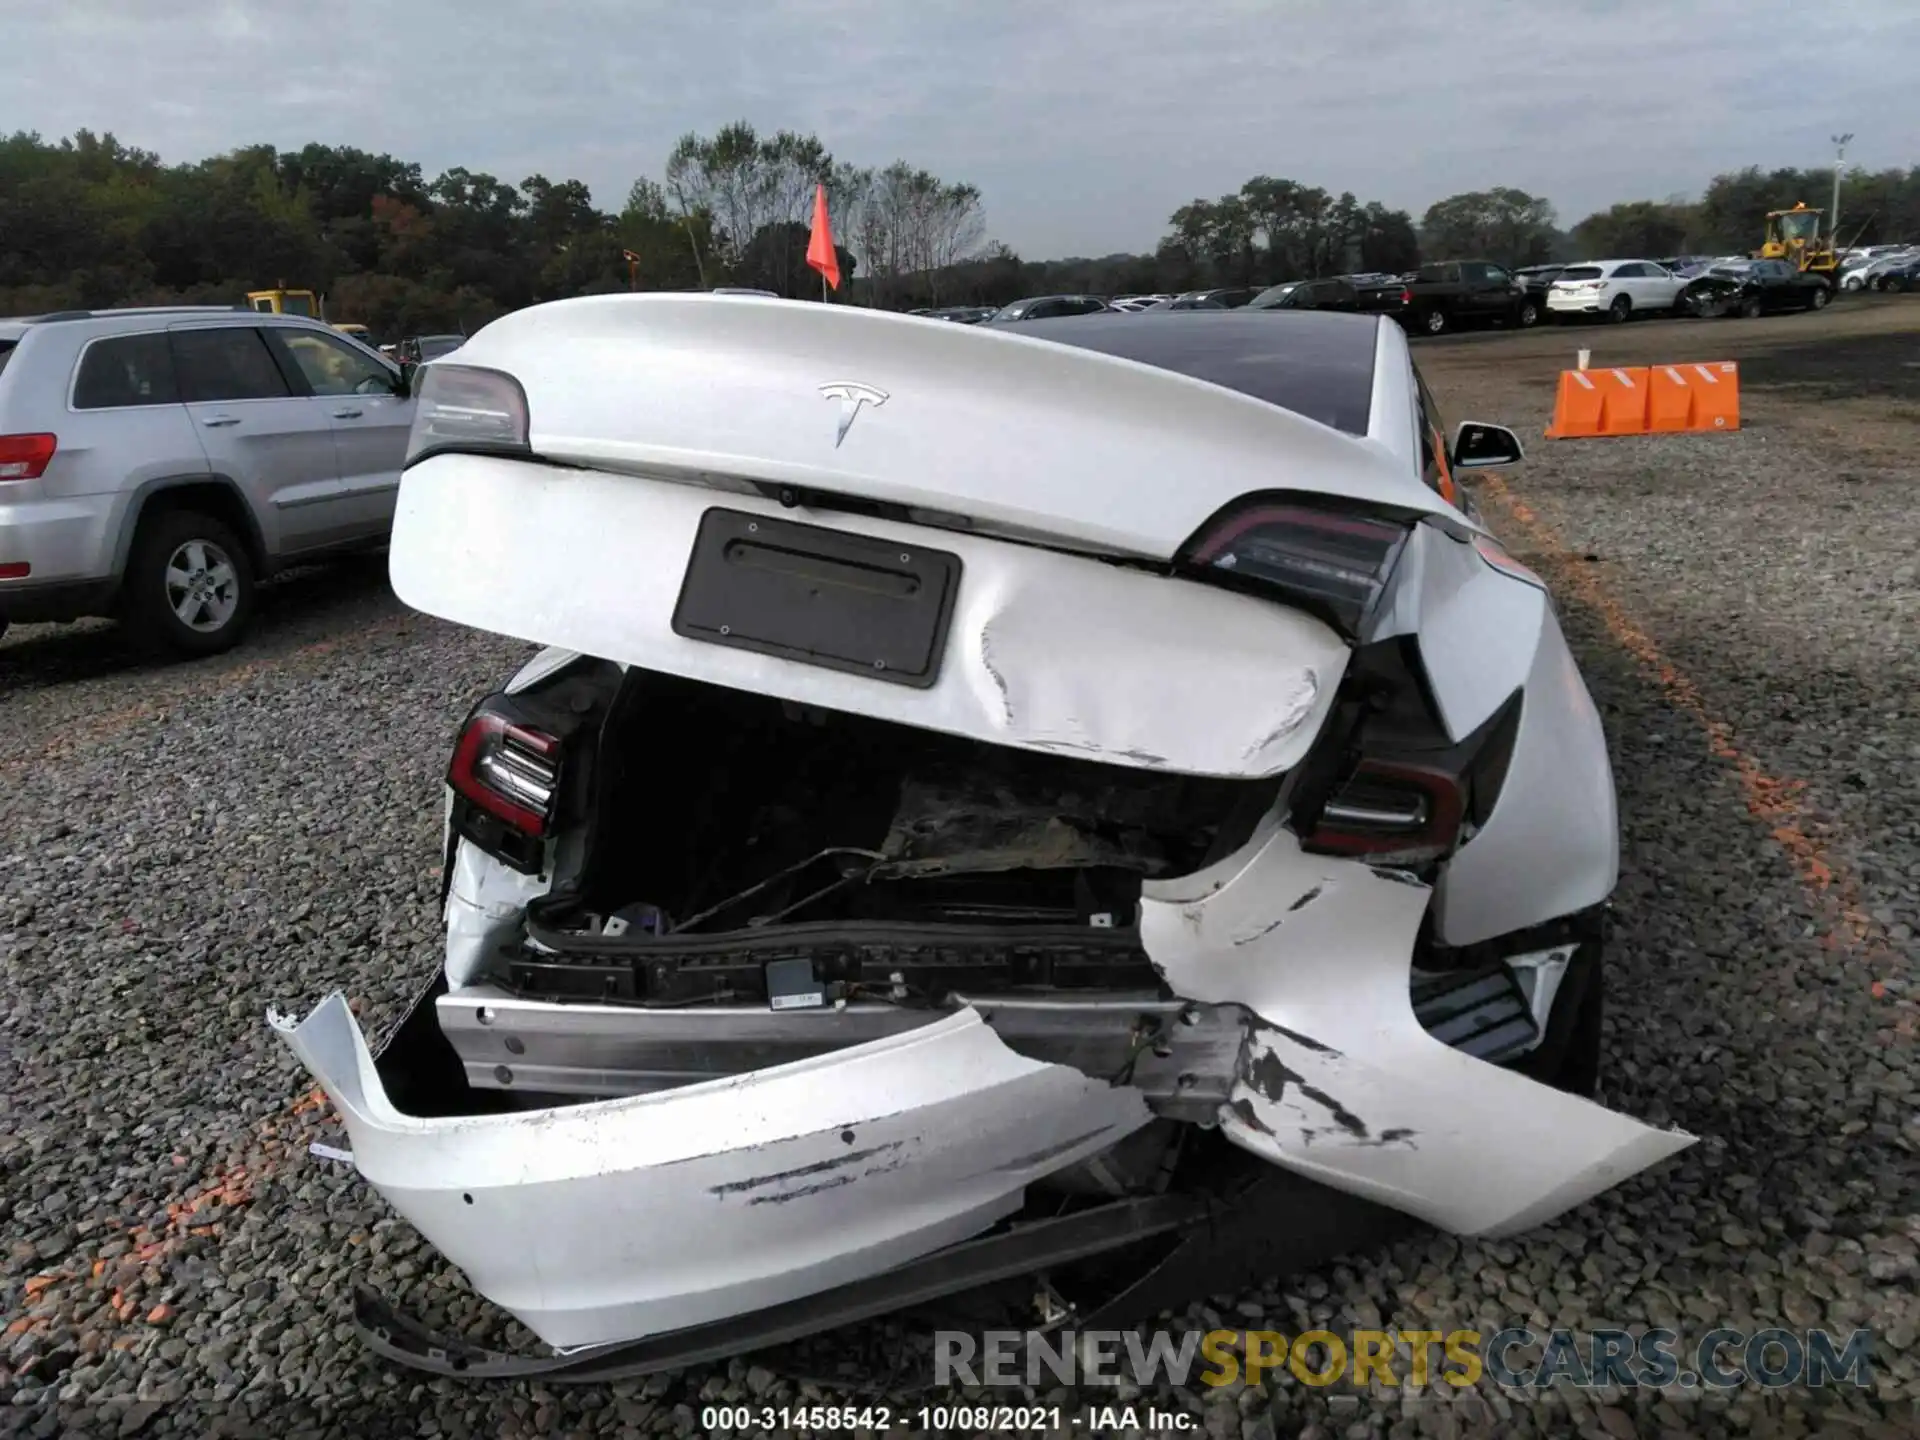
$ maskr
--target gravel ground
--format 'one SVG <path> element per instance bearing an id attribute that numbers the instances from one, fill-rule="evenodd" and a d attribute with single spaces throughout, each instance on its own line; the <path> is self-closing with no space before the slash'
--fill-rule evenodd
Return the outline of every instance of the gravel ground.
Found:
<path id="1" fill-rule="evenodd" d="M 1279 1328 L 1665 1325 L 1696 1337 L 1715 1325 L 1879 1330 L 1874 1390 L 1359 1397 L 1294 1385 L 1157 1399 L 1201 1413 L 1210 1436 L 1920 1434 L 1915 1242 L 1920 1242 L 1920 1104 L 1912 962 L 1920 919 L 1920 755 L 1912 432 L 1919 392 L 1920 302 L 1901 300 L 1806 318 L 1475 337 L 1419 347 L 1443 407 L 1539 433 L 1562 355 L 1591 343 L 1597 362 L 1737 358 L 1747 370 L 1746 427 L 1737 435 L 1537 444 L 1527 466 L 1480 488 L 1490 519 L 1518 553 L 1550 574 L 1615 746 L 1625 848 L 1610 996 L 1608 1103 L 1704 1137 L 1686 1154 L 1536 1233 L 1499 1244 L 1424 1237 L 1198 1308 L 1174 1323 Z M 0 645 L 0 1207 L 7 1221 L 0 1273 L 0 1433 L 46 1436 L 692 1434 L 703 1399 L 749 1395 L 775 1404 L 820 1394 L 743 1363 L 609 1390 L 422 1383 L 364 1357 L 348 1325 L 349 1276 L 362 1275 L 434 1326 L 525 1344 L 350 1173 L 304 1153 L 336 1132 L 261 1018 L 268 1005 L 300 1010 L 337 985 L 378 1025 L 436 965 L 439 785 L 453 726 L 527 649 L 408 615 L 364 565 L 297 575 L 269 590 L 258 635 L 238 655 L 165 669 L 139 667 L 104 626 L 20 629 Z M 1872 404 L 1847 399 L 1847 374 L 1873 375 Z"/>

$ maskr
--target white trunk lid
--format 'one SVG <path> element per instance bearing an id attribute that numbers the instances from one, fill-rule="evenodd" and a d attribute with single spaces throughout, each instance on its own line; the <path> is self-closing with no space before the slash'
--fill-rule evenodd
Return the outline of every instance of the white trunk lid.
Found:
<path id="1" fill-rule="evenodd" d="M 777 502 L 632 475 L 562 469 L 496 457 L 441 454 L 408 470 L 399 498 L 390 561 L 395 592 L 410 606 L 450 621 L 667 673 L 1005 745 L 1200 775 L 1260 777 L 1290 769 L 1304 754 L 1330 705 L 1349 651 L 1328 626 L 1282 605 L 1085 556 L 879 519 L 783 509 Z M 747 542 L 746 524 L 813 526 L 874 549 L 884 566 L 942 551 L 952 581 L 938 628 L 880 635 L 877 657 L 894 656 L 891 676 L 848 662 L 872 636 L 840 629 L 820 641 L 840 655 L 809 659 L 740 646 L 771 634 L 808 645 L 811 596 L 803 586 L 793 607 L 769 609 L 762 589 L 725 636 L 727 587 L 740 578 L 710 565 L 699 634 L 675 619 L 704 517 L 714 510 L 733 512 L 736 541 Z M 926 674 L 913 676 L 914 645 L 932 635 L 939 656 Z"/>

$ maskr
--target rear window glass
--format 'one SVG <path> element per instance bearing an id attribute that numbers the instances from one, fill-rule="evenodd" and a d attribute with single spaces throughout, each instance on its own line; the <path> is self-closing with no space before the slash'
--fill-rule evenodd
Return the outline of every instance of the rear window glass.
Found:
<path id="1" fill-rule="evenodd" d="M 1094 350 L 1180 373 L 1237 391 L 1356 436 L 1365 434 L 1371 406 L 1377 327 L 1348 315 L 1312 310 L 1290 311 L 1284 316 L 1235 312 L 1157 312 L 1123 324 L 1108 324 L 1082 318 L 1034 322 L 1032 333 L 1038 338 Z"/>
<path id="2" fill-rule="evenodd" d="M 171 404 L 179 400 L 169 342 L 164 332 L 100 338 L 89 345 L 83 355 L 74 388 L 73 407 L 80 410 Z"/>
<path id="3" fill-rule="evenodd" d="M 12 340 L 0 340 L 0 372 L 4 372 L 8 360 L 17 342 Z"/>
<path id="4" fill-rule="evenodd" d="M 1556 278 L 1563 280 L 1581 280 L 1602 278 L 1604 272 L 1600 266 L 1573 266 L 1561 271 Z"/>
<path id="5" fill-rule="evenodd" d="M 174 331 L 173 342 L 182 399 L 191 402 L 228 401 L 285 397 L 292 392 L 260 333 L 249 326 Z"/>

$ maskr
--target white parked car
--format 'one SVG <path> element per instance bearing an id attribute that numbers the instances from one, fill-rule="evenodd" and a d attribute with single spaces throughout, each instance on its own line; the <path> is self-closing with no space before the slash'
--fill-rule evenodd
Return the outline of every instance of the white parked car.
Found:
<path id="1" fill-rule="evenodd" d="M 1638 314 L 1673 314 L 1687 280 L 1650 260 L 1618 259 L 1568 265 L 1547 288 L 1547 311 L 1556 318 L 1603 316 L 1612 322 L 1623 322 Z"/>
<path id="2" fill-rule="evenodd" d="M 513 1358 L 434 1336 L 366 1297 L 358 1319 L 379 1352 L 442 1374 L 607 1376 L 677 1365 L 1038 1271 L 1085 1314 L 1103 1303 L 1090 1274 L 1120 1277 L 1105 1323 L 1249 1268 L 1271 1273 L 1280 1236 L 1296 1264 L 1408 1216 L 1459 1234 L 1508 1234 L 1546 1222 L 1691 1143 L 1596 1104 L 1606 906 L 1618 869 L 1615 797 L 1605 738 L 1542 581 L 1487 533 L 1460 477 L 1522 459 L 1512 431 L 1472 420 L 1447 433 L 1396 323 L 1328 312 L 1158 314 L 967 328 L 848 308 L 644 294 L 573 299 L 510 313 L 426 372 L 391 547 L 395 591 L 423 613 L 549 647 L 472 709 L 448 769 L 444 969 L 375 1054 L 341 994 L 273 1027 L 333 1099 L 362 1175 L 485 1294 L 561 1353 Z"/>
<path id="3" fill-rule="evenodd" d="M 1883 288 L 1888 273 L 1911 262 L 1916 252 L 1912 248 L 1901 246 L 1873 247 L 1873 252 L 1849 258 L 1841 267 L 1838 278 L 1841 288 L 1846 291 L 1877 290 Z"/>

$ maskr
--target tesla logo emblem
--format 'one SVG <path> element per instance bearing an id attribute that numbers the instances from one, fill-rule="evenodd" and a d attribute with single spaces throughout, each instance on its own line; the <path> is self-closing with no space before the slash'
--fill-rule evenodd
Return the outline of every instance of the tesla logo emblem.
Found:
<path id="1" fill-rule="evenodd" d="M 819 393 L 823 398 L 840 400 L 842 405 L 835 442 L 835 449 L 843 441 L 863 405 L 871 404 L 877 408 L 885 403 L 889 396 L 884 390 L 856 382 L 833 382 L 819 387 Z"/>

